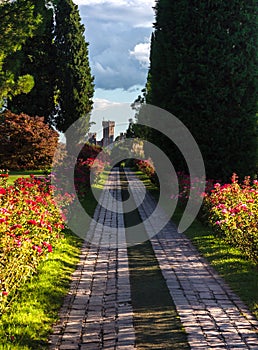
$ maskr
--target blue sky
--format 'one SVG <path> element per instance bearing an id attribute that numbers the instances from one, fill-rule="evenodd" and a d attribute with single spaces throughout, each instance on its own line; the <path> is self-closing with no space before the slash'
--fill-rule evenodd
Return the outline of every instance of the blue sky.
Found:
<path id="1" fill-rule="evenodd" d="M 91 69 L 95 79 L 94 109 L 92 119 L 97 123 L 91 131 L 98 131 L 101 127 L 101 121 L 104 120 L 114 119 L 112 113 L 112 107 L 116 112 L 124 104 L 125 113 L 120 113 L 120 117 L 116 116 L 116 123 L 126 123 L 131 116 L 128 106 L 134 101 L 141 92 L 145 85 L 149 63 L 149 55 L 150 37 L 153 29 L 155 0 L 74 0 L 75 3 L 79 5 L 80 14 L 85 28 L 86 41 L 89 42 L 89 56 Z M 116 134 L 126 129 L 126 126 L 116 128 Z M 94 117 L 95 110 L 102 110 L 102 114 L 98 114 Z M 114 115 L 119 113 L 114 112 Z"/>

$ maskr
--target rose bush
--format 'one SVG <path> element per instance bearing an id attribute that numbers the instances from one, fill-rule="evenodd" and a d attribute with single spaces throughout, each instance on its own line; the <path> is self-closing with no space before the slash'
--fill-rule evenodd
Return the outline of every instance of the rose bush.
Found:
<path id="1" fill-rule="evenodd" d="M 258 181 L 256 180 L 251 181 L 247 176 L 241 185 L 239 182 L 236 174 L 233 174 L 231 183 L 222 185 L 220 183 L 216 183 L 213 188 L 210 195 L 206 195 L 204 199 L 203 212 L 208 223 L 216 233 L 225 238 L 225 240 L 242 251 L 244 255 L 256 262 L 258 262 L 258 197 Z"/>
<path id="2" fill-rule="evenodd" d="M 61 187 L 61 194 L 62 192 L 62 188 L 66 188 L 68 192 L 73 193 L 75 189 L 80 200 L 88 193 L 91 183 L 91 174 L 93 182 L 97 181 L 101 173 L 104 169 L 109 163 L 109 155 L 98 146 L 87 143 L 85 144 L 78 144 L 73 148 L 71 153 L 68 149 L 63 151 L 64 157 L 60 163 L 55 163 L 52 174 L 55 178 L 55 184 L 58 184 L 57 187 Z M 71 183 L 71 173 L 73 177 L 73 183 Z"/>
<path id="3" fill-rule="evenodd" d="M 191 179 L 189 174 L 187 174 L 184 172 L 177 172 L 177 176 L 178 186 L 179 190 L 178 193 L 174 194 L 171 195 L 171 199 L 177 198 L 179 201 L 179 203 L 185 205 L 189 199 L 190 195 L 190 191 L 192 196 L 192 200 L 198 199 L 198 202 L 200 197 L 203 197 L 210 193 L 212 189 L 215 182 L 214 180 L 208 180 L 201 178 L 195 177 Z M 203 192 L 204 184 L 205 181 L 205 192 Z"/>
<path id="4" fill-rule="evenodd" d="M 222 237 L 231 245 L 240 249 L 246 257 L 258 263 L 258 229 L 257 225 L 258 219 L 258 184 L 257 180 L 250 181 L 250 177 L 246 177 L 242 184 L 239 183 L 237 175 L 233 174 L 230 184 L 221 184 L 213 180 L 206 180 L 206 188 L 204 194 L 200 190 L 200 184 L 205 180 L 195 178 L 191 181 L 190 176 L 180 171 L 177 175 L 179 187 L 179 193 L 170 195 L 172 199 L 176 197 L 181 204 L 185 205 L 189 199 L 190 190 L 192 193 L 192 199 L 203 197 L 203 205 L 199 217 L 212 228 L 214 233 Z"/>
<path id="5" fill-rule="evenodd" d="M 11 300 L 16 296 L 19 289 L 37 269 L 40 261 L 46 258 L 52 251 L 58 243 L 63 227 L 63 220 L 59 210 L 56 206 L 52 196 L 52 187 L 47 179 L 38 179 L 33 176 L 29 178 L 20 178 L 11 186 L 6 185 L 6 174 L 1 174 L 0 181 L 0 283 L 0 315 L 5 309 Z M 67 197 L 66 202 L 71 201 L 71 198 Z"/>
<path id="6" fill-rule="evenodd" d="M 140 170 L 142 172 L 147 175 L 154 184 L 158 184 L 158 180 L 154 165 L 151 159 L 148 159 L 144 160 L 135 160 L 135 164 L 136 168 Z"/>
<path id="7" fill-rule="evenodd" d="M 106 166 L 109 164 L 109 155 L 99 146 L 94 145 L 87 143 L 83 145 L 78 145 L 79 153 L 74 171 L 74 177 L 75 187 L 79 197 L 83 197 L 88 191 L 90 186 L 91 175 L 93 182 L 96 182 Z"/>

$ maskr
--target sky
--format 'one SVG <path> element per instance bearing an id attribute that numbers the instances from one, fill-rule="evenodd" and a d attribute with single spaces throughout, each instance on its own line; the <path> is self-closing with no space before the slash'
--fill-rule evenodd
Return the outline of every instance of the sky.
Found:
<path id="1" fill-rule="evenodd" d="M 138 97 L 144 87 L 146 82 L 149 63 L 150 38 L 153 30 L 154 14 L 153 6 L 155 5 L 155 0 L 73 0 L 78 5 L 82 21 L 85 27 L 85 34 L 86 40 L 89 44 L 89 57 L 92 74 L 94 75 L 95 90 L 94 99 L 94 109 L 92 115 L 92 121 L 97 122 L 90 131 L 97 131 L 101 130 L 101 124 L 102 120 L 115 120 L 117 126 L 115 130 L 116 136 L 127 128 L 128 120 L 134 114 L 129 107 L 132 102 Z M 124 107 L 124 114 L 121 107 Z"/>

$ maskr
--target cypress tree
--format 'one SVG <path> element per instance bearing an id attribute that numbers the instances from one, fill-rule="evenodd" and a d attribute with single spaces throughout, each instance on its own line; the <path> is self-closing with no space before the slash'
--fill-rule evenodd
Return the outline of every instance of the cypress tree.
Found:
<path id="1" fill-rule="evenodd" d="M 256 53 L 257 43 L 256 11 L 257 7 L 255 0 L 223 2 L 219 0 L 212 1 L 180 1 L 158 0 L 156 6 L 156 18 L 155 29 L 152 40 L 149 77 L 147 88 L 146 101 L 169 111 L 178 117 L 189 129 L 199 145 L 203 155 L 208 177 L 224 179 L 228 179 L 233 172 L 237 172 L 240 176 L 255 173 L 257 144 L 256 125 L 257 80 L 256 72 L 257 57 Z M 167 150 L 167 141 L 162 143 Z M 172 161 L 174 154 L 170 154 Z"/>
<path id="2" fill-rule="evenodd" d="M 83 116 L 80 129 L 86 134 L 89 128 L 89 112 L 91 111 L 93 103 L 92 100 L 94 90 L 93 79 L 89 65 L 88 54 L 88 44 L 85 40 L 84 33 L 84 27 L 81 23 L 81 19 L 79 13 L 78 6 L 74 4 L 72 0 L 60 0 L 56 2 L 55 13 L 56 26 L 55 33 L 55 40 L 57 59 L 57 80 L 58 102 L 59 106 L 57 114 L 54 121 L 56 127 L 59 131 L 64 132 L 76 121 Z"/>
<path id="3" fill-rule="evenodd" d="M 44 116 L 46 121 L 51 124 L 51 117 L 54 113 L 55 109 L 54 97 L 56 65 L 55 58 L 55 50 L 53 41 L 54 37 L 53 9 L 51 7 L 47 7 L 46 0 L 31 0 L 34 4 L 34 14 L 41 17 L 41 22 L 36 31 L 33 37 L 27 40 L 18 56 L 18 60 L 20 61 L 20 72 L 23 74 L 29 74 L 33 76 L 35 84 L 30 93 L 19 95 L 9 101 L 8 106 L 14 113 L 25 113 L 31 116 Z"/>

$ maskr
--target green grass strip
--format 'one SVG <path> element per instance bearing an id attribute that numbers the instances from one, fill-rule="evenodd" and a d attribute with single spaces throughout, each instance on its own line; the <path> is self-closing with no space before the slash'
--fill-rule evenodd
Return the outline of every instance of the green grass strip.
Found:
<path id="1" fill-rule="evenodd" d="M 129 267 L 133 309 L 134 317 L 134 325 L 136 333 L 136 341 L 137 349 L 189 349 L 186 336 L 172 300 L 158 263 L 155 256 L 151 243 L 147 241 L 145 242 L 128 248 Z M 124 215 L 125 227 L 136 225 L 141 219 L 137 210 Z M 123 201 L 128 198 L 127 182 L 125 176 L 121 174 L 122 194 Z"/>
<path id="2" fill-rule="evenodd" d="M 0 318 L 0 350 L 35 350 L 47 348 L 47 338 L 51 331 L 52 324 L 57 321 L 59 308 L 62 306 L 64 295 L 69 291 L 70 276 L 74 270 L 79 259 L 78 258 L 82 241 L 68 231 L 66 231 L 57 248 L 50 254 L 48 259 L 40 264 L 37 274 L 33 276 L 29 282 L 19 292 L 19 297 L 11 305 L 10 309 Z"/>

